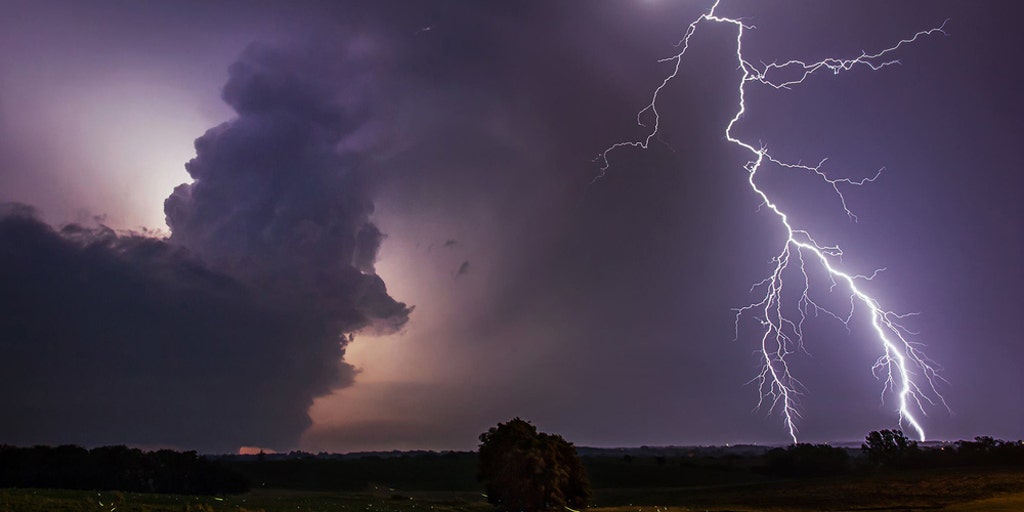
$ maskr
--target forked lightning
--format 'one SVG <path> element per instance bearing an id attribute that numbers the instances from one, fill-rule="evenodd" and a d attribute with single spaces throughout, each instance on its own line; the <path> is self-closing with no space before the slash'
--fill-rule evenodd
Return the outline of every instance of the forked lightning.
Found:
<path id="1" fill-rule="evenodd" d="M 789 356 L 803 348 L 804 324 L 809 314 L 827 314 L 848 328 L 855 312 L 863 310 L 870 319 L 874 342 L 880 344 L 881 354 L 871 370 L 884 382 L 882 397 L 891 392 L 896 395 L 900 425 L 911 427 L 922 441 L 927 437 L 916 413 L 925 414 L 924 402 L 946 404 L 936 385 L 942 379 L 935 364 L 921 351 L 920 344 L 911 340 L 913 333 L 900 324 L 904 316 L 887 309 L 858 285 L 860 281 L 871 280 L 882 268 L 867 276 L 850 274 L 840 268 L 843 251 L 838 245 L 822 245 L 809 231 L 798 226 L 758 185 L 758 172 L 771 164 L 783 170 L 809 173 L 832 188 L 844 212 L 853 221 L 858 220 L 847 204 L 842 187 L 863 185 L 877 179 L 882 171 L 866 179 L 832 178 L 823 170 L 824 160 L 813 166 L 783 161 L 772 156 L 764 145 L 755 145 L 735 137 L 732 130 L 746 112 L 746 90 L 749 85 L 788 89 L 798 86 L 814 74 L 824 70 L 837 74 L 860 67 L 876 71 L 897 63 L 891 55 L 903 46 L 928 35 L 943 34 L 945 24 L 916 34 L 876 53 L 843 59 L 831 57 L 815 62 L 792 60 L 755 66 L 743 56 L 743 37 L 752 27 L 736 19 L 717 15 L 718 0 L 709 11 L 690 23 L 678 46 L 680 52 L 659 62 L 674 62 L 673 69 L 654 91 L 650 103 L 636 115 L 638 124 L 650 130 L 642 140 L 622 142 L 610 146 L 599 155 L 600 171 L 593 180 L 601 179 L 609 169 L 609 155 L 624 146 L 647 149 L 659 132 L 660 115 L 658 108 L 659 95 L 677 76 L 693 35 L 701 24 L 712 23 L 730 25 L 736 29 L 736 57 L 742 76 L 738 85 L 737 109 L 724 131 L 727 140 L 751 154 L 751 160 L 745 164 L 750 188 L 783 225 L 787 236 L 780 251 L 772 258 L 773 268 L 769 276 L 750 289 L 759 292 L 755 302 L 736 309 L 736 332 L 738 337 L 740 320 L 747 316 L 754 316 L 763 328 L 759 350 L 763 367 L 753 382 L 758 382 L 760 393 L 758 407 L 767 406 L 771 412 L 779 411 L 793 443 L 797 442 L 798 398 L 804 388 L 790 371 Z M 835 312 L 822 306 L 812 298 L 808 265 L 819 265 L 830 281 L 829 292 L 838 288 L 849 292 L 849 310 Z M 783 301 L 784 285 L 797 288 L 795 295 L 787 288 L 787 303 Z"/>

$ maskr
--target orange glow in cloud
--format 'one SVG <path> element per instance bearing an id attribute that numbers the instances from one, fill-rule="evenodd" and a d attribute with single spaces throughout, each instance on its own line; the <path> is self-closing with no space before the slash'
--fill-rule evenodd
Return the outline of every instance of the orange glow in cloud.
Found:
<path id="1" fill-rule="evenodd" d="M 277 452 L 268 448 L 264 448 L 253 446 L 240 446 L 238 453 L 240 455 L 257 455 L 261 452 L 265 454 L 273 454 Z"/>

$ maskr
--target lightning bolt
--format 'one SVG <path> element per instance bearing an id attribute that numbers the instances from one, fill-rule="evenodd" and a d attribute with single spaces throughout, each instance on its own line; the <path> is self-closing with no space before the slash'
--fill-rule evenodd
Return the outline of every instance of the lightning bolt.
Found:
<path id="1" fill-rule="evenodd" d="M 853 58 L 827 58 L 814 62 L 791 60 L 756 66 L 743 57 L 743 39 L 745 32 L 754 28 L 738 19 L 716 15 L 720 0 L 716 0 L 709 11 L 690 23 L 682 39 L 677 43 L 678 53 L 658 61 L 674 63 L 673 69 L 654 91 L 649 104 L 637 114 L 637 124 L 650 130 L 642 140 L 619 142 L 607 148 L 595 159 L 602 164 L 591 185 L 605 176 L 610 166 L 609 156 L 617 150 L 628 147 L 646 149 L 659 134 L 658 96 L 677 76 L 693 35 L 701 24 L 712 23 L 733 26 L 736 31 L 736 59 L 742 75 L 738 85 L 737 110 L 723 131 L 727 140 L 751 155 L 744 167 L 748 174 L 747 182 L 764 207 L 777 217 L 787 235 L 780 250 L 772 259 L 773 268 L 769 276 L 751 287 L 751 292 L 759 291 L 758 300 L 735 310 L 736 334 L 738 338 L 740 321 L 745 315 L 757 318 L 762 328 L 759 351 L 763 369 L 752 381 L 758 384 L 760 395 L 757 408 L 768 406 L 769 413 L 779 412 L 793 443 L 797 442 L 797 421 L 800 416 L 799 397 L 805 388 L 790 372 L 789 356 L 804 349 L 804 322 L 810 314 L 826 314 L 848 328 L 859 305 L 870 320 L 874 341 L 880 345 L 881 353 L 872 368 L 873 375 L 883 381 L 882 400 L 891 392 L 897 396 L 899 426 L 908 425 L 923 442 L 926 436 L 917 414 L 925 415 L 924 403 L 947 405 L 935 383 L 945 380 L 938 374 L 938 366 L 922 352 L 920 343 L 912 341 L 913 334 L 900 321 L 916 313 L 899 314 L 885 308 L 858 284 L 870 280 L 885 269 L 878 269 L 868 276 L 848 273 L 839 267 L 843 253 L 839 246 L 820 244 L 808 230 L 800 228 L 758 184 L 758 175 L 765 167 L 772 166 L 785 170 L 806 173 L 830 186 L 846 215 L 854 222 L 858 219 L 848 206 L 843 191 L 844 187 L 861 186 L 876 180 L 884 169 L 865 179 L 832 178 L 823 169 L 825 159 L 814 166 L 783 161 L 772 156 L 765 145 L 755 145 L 733 136 L 733 129 L 746 112 L 746 88 L 752 85 L 783 89 L 795 88 L 816 73 L 827 71 L 837 74 L 859 68 L 877 71 L 899 62 L 889 56 L 902 47 L 928 35 L 944 34 L 945 24 L 920 32 L 876 53 L 863 53 Z M 837 313 L 814 301 L 807 265 L 818 265 L 830 281 L 829 293 L 838 288 L 849 292 L 849 310 Z M 797 289 L 795 302 L 783 300 L 783 291 L 786 284 Z M 796 270 L 797 279 L 783 279 L 790 269 Z"/>

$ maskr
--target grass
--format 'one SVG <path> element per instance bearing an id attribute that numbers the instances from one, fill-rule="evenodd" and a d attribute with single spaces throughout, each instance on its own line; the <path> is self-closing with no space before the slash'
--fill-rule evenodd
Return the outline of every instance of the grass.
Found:
<path id="1" fill-rule="evenodd" d="M 991 469 L 943 469 L 906 471 L 897 473 L 882 472 L 829 478 L 786 480 L 753 484 L 649 490 L 603 490 L 595 493 L 595 503 L 600 506 L 620 507 L 624 505 L 645 506 L 680 506 L 698 510 L 755 510 L 760 511 L 863 510 L 933 510 L 953 504 L 965 503 L 1004 494 L 1024 492 L 1024 470 Z"/>
<path id="2" fill-rule="evenodd" d="M 1024 509 L 1024 470 L 974 468 L 906 471 L 897 473 L 882 472 L 830 478 L 798 479 L 654 489 L 598 489 L 594 495 L 595 512 L 690 512 L 694 511 L 735 512 L 881 511 L 1018 512 Z M 491 510 L 479 493 L 461 492 L 405 492 L 380 486 L 372 486 L 361 492 L 327 492 L 271 489 L 259 489 L 239 496 L 207 497 L 107 492 L 29 489 L 0 489 L 0 512 L 348 512 L 487 512 Z"/>
<path id="3" fill-rule="evenodd" d="M 309 512 L 345 512 L 349 511 L 396 512 L 485 512 L 491 510 L 479 494 L 447 493 L 427 493 L 401 494 L 383 487 L 362 492 L 327 492 L 280 490 L 256 490 L 239 496 L 214 497 L 43 489 L 0 489 L 0 512 Z"/>
<path id="4" fill-rule="evenodd" d="M 955 504 L 942 510 L 948 512 L 1019 512 L 1024 510 L 1024 492 L 1019 492 L 975 501 L 967 503 Z"/>

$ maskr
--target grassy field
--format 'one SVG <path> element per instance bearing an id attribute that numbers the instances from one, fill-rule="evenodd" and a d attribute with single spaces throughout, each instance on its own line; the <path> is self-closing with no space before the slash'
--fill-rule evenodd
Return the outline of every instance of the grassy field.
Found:
<path id="1" fill-rule="evenodd" d="M 695 511 L 777 512 L 834 511 L 913 511 L 942 510 L 952 512 L 1003 512 L 1024 510 L 1024 470 L 992 469 L 943 469 L 869 474 L 830 478 L 765 481 L 753 483 L 650 489 L 597 489 L 594 498 L 595 512 L 672 512 Z M 26 489 L 0 489 L 0 512 L 314 512 L 352 511 L 389 512 L 485 512 L 491 509 L 478 492 L 408 492 L 376 486 L 360 492 L 327 492 L 261 489 L 246 494 L 224 498 L 108 492 Z"/>
<path id="2" fill-rule="evenodd" d="M 384 488 L 362 492 L 330 492 L 275 490 L 256 490 L 239 496 L 214 497 L 39 489 L 0 489 L 0 511 L 7 512 L 310 512 L 316 511 L 331 512 L 363 511 L 384 512 L 483 512 L 491 509 L 479 494 L 439 493 L 403 495 Z"/>
<path id="3" fill-rule="evenodd" d="M 918 470 L 895 473 L 884 472 L 827 478 L 788 479 L 745 485 L 731 485 L 631 491 L 621 489 L 599 490 L 595 492 L 595 504 L 599 506 L 645 505 L 680 505 L 694 508 L 721 509 L 737 508 L 745 510 L 883 510 L 934 509 L 956 503 L 963 503 L 1007 493 L 1024 492 L 1024 471 L 963 469 Z"/>
<path id="4" fill-rule="evenodd" d="M 966 503 L 956 504 L 943 509 L 948 512 L 1017 512 L 1024 511 L 1024 492 L 1018 492 L 970 502 Z"/>

